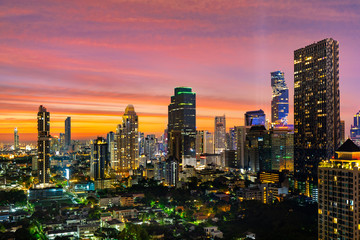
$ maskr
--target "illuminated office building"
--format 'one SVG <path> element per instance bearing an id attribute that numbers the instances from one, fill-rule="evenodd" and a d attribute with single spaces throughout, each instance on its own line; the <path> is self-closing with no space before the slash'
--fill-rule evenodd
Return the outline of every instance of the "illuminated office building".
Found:
<path id="1" fill-rule="evenodd" d="M 67 151 L 70 146 L 71 144 L 71 117 L 67 117 L 65 121 L 65 148 Z"/>
<path id="2" fill-rule="evenodd" d="M 196 136 L 196 93 L 194 93 L 190 87 L 178 87 L 174 89 L 174 96 L 171 97 L 171 102 L 168 107 L 168 155 L 173 157 L 179 160 L 180 169 L 183 162 L 187 159 L 195 158 L 196 152 L 195 146 Z"/>
<path id="3" fill-rule="evenodd" d="M 249 111 L 245 113 L 245 126 L 254 126 L 261 125 L 265 126 L 266 124 L 266 117 L 264 112 L 261 108 L 260 110 L 253 111 Z"/>
<path id="4" fill-rule="evenodd" d="M 354 123 L 355 124 L 351 125 L 350 134 L 350 138 L 353 140 L 360 140 L 360 111 L 354 115 Z"/>
<path id="5" fill-rule="evenodd" d="M 359 205 L 360 203 L 359 198 L 360 186 L 359 182 L 360 178 L 360 148 L 349 139 L 336 151 L 336 157 L 326 161 L 321 162 L 318 168 L 318 240 L 333 239 L 338 239 L 347 240 L 360 239 L 360 228 Z"/>
<path id="6" fill-rule="evenodd" d="M 38 115 L 37 113 L 38 127 L 38 159 L 37 157 L 38 167 L 37 169 L 39 181 L 40 184 L 44 184 L 49 183 L 50 177 L 50 138 L 51 140 L 50 131 L 50 114 L 46 109 L 44 106 L 40 105 Z"/>
<path id="7" fill-rule="evenodd" d="M 300 181 L 304 181 L 317 182 L 317 167 L 319 162 L 331 158 L 334 154 L 334 150 L 339 146 L 340 140 L 340 107 L 339 78 L 339 46 L 338 42 L 330 38 L 320 41 L 294 51 L 294 152 L 295 178 Z"/>
<path id="8" fill-rule="evenodd" d="M 101 137 L 99 137 L 93 141 L 91 145 L 91 149 L 90 176 L 92 180 L 102 180 L 106 178 L 107 176 L 107 172 L 109 169 L 109 162 L 108 145 L 105 139 Z"/>
<path id="9" fill-rule="evenodd" d="M 271 72 L 271 80 L 272 94 L 271 109 L 272 115 L 271 122 L 273 123 L 285 125 L 287 124 L 287 119 L 289 111 L 289 93 L 288 88 L 285 82 L 284 75 L 284 73 L 280 71 L 275 71 L 277 72 Z"/>
<path id="10" fill-rule="evenodd" d="M 283 171 L 294 172 L 294 135 L 291 129 L 284 126 L 284 127 L 273 128 L 270 130 L 271 138 L 271 170 L 279 171 Z"/>
<path id="11" fill-rule="evenodd" d="M 125 175 L 132 174 L 132 171 L 137 169 L 139 166 L 139 145 L 138 122 L 138 117 L 134 109 L 134 105 L 128 105 L 125 110 L 125 112 L 122 118 L 122 124 L 118 125 L 117 130 L 117 147 L 119 163 L 119 169 L 121 174 Z"/>
<path id="12" fill-rule="evenodd" d="M 225 150 L 226 146 L 226 122 L 225 115 L 223 116 L 215 116 L 214 138 L 215 149 L 215 153 L 219 153 Z"/>
<path id="13" fill-rule="evenodd" d="M 14 150 L 18 150 L 19 148 L 19 139 L 18 130 L 16 127 L 14 130 Z"/>

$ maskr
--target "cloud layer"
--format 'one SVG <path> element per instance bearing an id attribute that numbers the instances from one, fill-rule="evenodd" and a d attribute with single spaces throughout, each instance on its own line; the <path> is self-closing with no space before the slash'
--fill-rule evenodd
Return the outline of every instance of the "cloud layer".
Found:
<path id="1" fill-rule="evenodd" d="M 357 74 L 360 33 L 360 4 L 356 1 L 244 1 L 230 0 L 170 1 L 166 0 L 150 1 L 135 0 L 131 1 L 18 1 L 0 1 L 0 142 L 13 141 L 13 128 L 18 127 L 21 141 L 36 141 L 36 114 L 39 104 L 45 105 L 51 113 L 51 131 L 54 136 L 64 131 L 64 121 L 67 115 L 72 117 L 73 137 L 79 139 L 91 138 L 115 130 L 117 124 L 121 122 L 121 116 L 127 104 L 133 104 L 139 116 L 141 131 L 160 134 L 167 125 L 167 106 L 175 86 L 191 86 L 197 94 L 197 128 L 213 130 L 213 116 L 227 114 L 227 127 L 243 124 L 243 115 L 246 110 L 264 109 L 270 119 L 270 71 L 283 70 L 291 94 L 293 94 L 293 51 L 304 46 L 327 37 L 332 37 L 340 42 L 341 118 L 346 121 L 346 136 L 354 114 L 360 107 L 354 99 L 359 85 Z M 291 112 L 290 121 L 294 118 Z"/>

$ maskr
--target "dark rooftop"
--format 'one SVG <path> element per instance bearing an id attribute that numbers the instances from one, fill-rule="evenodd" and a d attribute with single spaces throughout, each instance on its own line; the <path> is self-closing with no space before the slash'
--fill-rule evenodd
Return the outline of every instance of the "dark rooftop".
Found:
<path id="1" fill-rule="evenodd" d="M 360 147 L 355 144 L 351 139 L 349 139 L 339 147 L 336 151 L 339 152 L 360 152 Z"/>

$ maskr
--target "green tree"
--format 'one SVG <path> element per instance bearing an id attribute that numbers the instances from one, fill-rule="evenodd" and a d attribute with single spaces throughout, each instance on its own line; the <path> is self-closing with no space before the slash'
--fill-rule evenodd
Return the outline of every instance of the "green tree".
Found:
<path id="1" fill-rule="evenodd" d="M 138 225 L 130 224 L 126 224 L 126 226 L 125 228 L 118 236 L 119 239 L 128 240 L 148 240 L 150 239 L 149 235 L 146 230 L 142 227 Z"/>

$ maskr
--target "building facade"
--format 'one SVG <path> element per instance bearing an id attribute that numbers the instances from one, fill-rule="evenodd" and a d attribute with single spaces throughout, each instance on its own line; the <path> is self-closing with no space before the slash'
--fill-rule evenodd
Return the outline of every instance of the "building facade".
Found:
<path id="1" fill-rule="evenodd" d="M 272 95 L 271 108 L 272 118 L 272 123 L 284 125 L 288 124 L 287 123 L 287 119 L 289 112 L 289 91 L 284 78 L 284 72 L 278 71 L 274 71 L 276 72 L 271 72 L 271 79 Z"/>
<path id="2" fill-rule="evenodd" d="M 215 153 L 220 153 L 226 149 L 226 120 L 225 115 L 221 116 L 215 116 L 214 135 Z"/>
<path id="3" fill-rule="evenodd" d="M 117 132 L 117 147 L 119 163 L 119 170 L 122 175 L 132 174 L 132 171 L 137 169 L 139 166 L 139 150 L 138 117 L 134 109 L 134 105 L 128 105 L 125 110 L 122 120 L 122 124 L 118 125 Z"/>
<path id="4" fill-rule="evenodd" d="M 148 134 L 144 140 L 144 153 L 145 155 L 147 160 L 151 160 L 155 159 L 156 147 L 156 138 L 154 134 L 150 134 L 149 136 Z"/>
<path id="5" fill-rule="evenodd" d="M 195 158 L 196 154 L 195 144 L 196 140 L 196 93 L 191 91 L 193 90 L 188 87 L 177 87 L 174 91 L 174 96 L 171 97 L 171 102 L 168 107 L 168 156 L 172 156 L 179 161 L 180 169 L 183 162 L 185 162 L 187 158 Z"/>
<path id="6" fill-rule="evenodd" d="M 70 147 L 71 143 L 71 117 L 67 117 L 65 121 L 65 148 L 68 149 Z"/>
<path id="7" fill-rule="evenodd" d="M 294 152 L 295 178 L 300 181 L 308 181 L 317 182 L 317 167 L 319 162 L 331 158 L 334 154 L 334 150 L 339 146 L 340 140 L 340 107 L 339 78 L 339 46 L 338 42 L 330 38 L 328 38 L 294 51 Z"/>
<path id="8" fill-rule="evenodd" d="M 252 126 L 246 135 L 245 148 L 244 154 L 245 158 L 244 168 L 249 169 L 256 172 L 261 171 L 269 171 L 272 169 L 271 148 L 271 138 L 269 130 L 266 130 L 264 126 L 260 125 L 261 126 Z"/>
<path id="9" fill-rule="evenodd" d="M 360 163 L 360 148 L 353 143 L 349 138 L 336 152 L 336 157 L 327 161 L 321 162 L 318 169 L 318 239 L 322 240 L 329 239 L 338 239 L 347 240 L 360 239 L 359 195 L 360 189 L 359 181 L 360 179 L 360 173 L 359 169 Z"/>
<path id="10" fill-rule="evenodd" d="M 101 180 L 106 179 L 109 168 L 109 162 L 108 145 L 105 139 L 101 137 L 99 137 L 93 141 L 91 145 L 91 149 L 90 174 L 91 179 L 95 181 L 97 180 Z"/>
<path id="11" fill-rule="evenodd" d="M 345 132 L 345 122 L 346 121 L 342 120 L 340 122 L 340 145 L 344 143 L 346 139 Z"/>
<path id="12" fill-rule="evenodd" d="M 38 115 L 37 113 L 38 129 L 38 159 L 37 157 L 38 167 L 37 169 L 39 181 L 40 184 L 44 184 L 49 183 L 50 177 L 50 138 L 51 140 L 50 131 L 50 114 L 46 109 L 44 106 L 40 105 Z"/>
<path id="13" fill-rule="evenodd" d="M 350 138 L 353 140 L 360 140 L 360 111 L 354 115 L 354 123 L 355 124 L 351 125 L 350 134 Z"/>
<path id="14" fill-rule="evenodd" d="M 266 124 L 266 117 L 264 112 L 261 108 L 260 110 L 253 111 L 249 111 L 245 113 L 245 126 L 254 126 L 261 125 L 265 126 Z"/>
<path id="15" fill-rule="evenodd" d="M 14 130 L 14 150 L 19 150 L 19 139 L 18 130 L 16 127 Z"/>
<path id="16" fill-rule="evenodd" d="M 285 127 L 274 128 L 270 130 L 271 138 L 271 170 L 278 171 L 283 171 L 294 172 L 294 135 L 291 129 Z"/>

